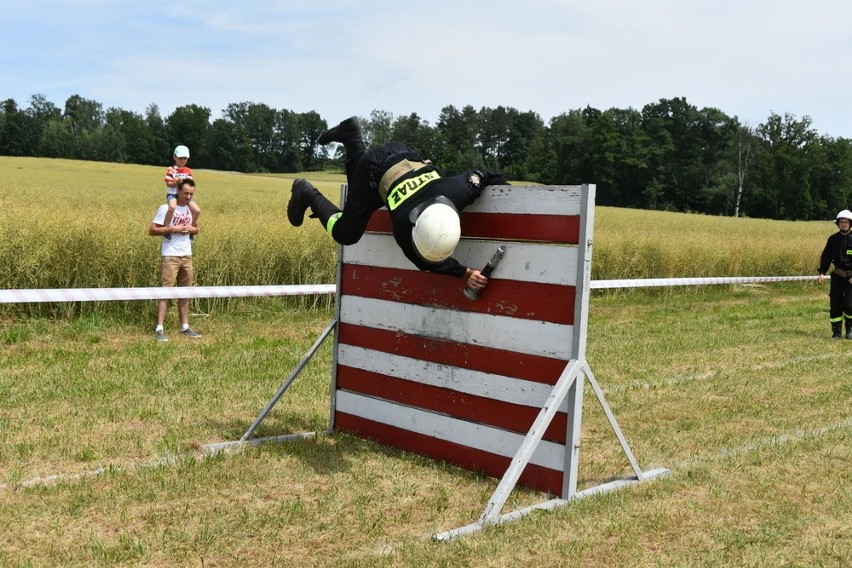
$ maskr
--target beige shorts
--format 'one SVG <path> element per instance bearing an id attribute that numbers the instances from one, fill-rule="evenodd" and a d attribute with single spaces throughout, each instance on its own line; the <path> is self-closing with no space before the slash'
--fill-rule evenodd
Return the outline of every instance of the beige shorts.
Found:
<path id="1" fill-rule="evenodd" d="M 171 256 L 167 256 L 161 258 L 161 285 L 165 287 L 169 287 L 177 285 L 182 286 L 192 286 L 193 278 L 193 271 L 192 256 L 186 256 L 181 257 Z"/>

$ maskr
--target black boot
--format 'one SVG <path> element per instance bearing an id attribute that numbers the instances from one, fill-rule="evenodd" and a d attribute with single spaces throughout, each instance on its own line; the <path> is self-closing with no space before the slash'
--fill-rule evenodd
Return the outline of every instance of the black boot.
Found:
<path id="1" fill-rule="evenodd" d="M 851 340 L 852 340 L 852 320 L 846 318 L 845 323 L 845 338 Z"/>
<path id="2" fill-rule="evenodd" d="M 842 325 L 841 322 L 831 322 L 832 330 L 832 334 L 831 339 L 837 340 L 841 339 L 841 329 Z"/>
<path id="3" fill-rule="evenodd" d="M 318 139 L 318 143 L 324 145 L 333 142 L 342 143 L 349 154 L 358 154 L 364 152 L 364 146 L 361 126 L 358 118 L 354 116 L 343 121 L 339 124 L 323 133 Z"/>
<path id="4" fill-rule="evenodd" d="M 303 222 L 305 213 L 308 207 L 310 207 L 314 199 L 315 195 L 319 193 L 306 179 L 297 179 L 293 181 L 292 190 L 292 194 L 287 206 L 287 214 L 289 222 L 296 227 L 300 226 Z"/>

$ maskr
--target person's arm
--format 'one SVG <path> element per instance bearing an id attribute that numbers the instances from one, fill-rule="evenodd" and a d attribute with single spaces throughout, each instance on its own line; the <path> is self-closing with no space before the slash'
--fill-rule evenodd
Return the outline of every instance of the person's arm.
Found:
<path id="1" fill-rule="evenodd" d="M 149 236 L 163 236 L 169 234 L 176 234 L 176 233 L 197 235 L 200 231 L 198 227 L 190 224 L 186 224 L 171 226 L 167 226 L 156 223 L 152 223 L 149 228 Z"/>
<path id="2" fill-rule="evenodd" d="M 176 177 L 177 171 L 175 167 L 169 167 L 165 176 L 164 181 L 167 187 L 172 188 L 176 186 L 179 180 Z"/>
<path id="3" fill-rule="evenodd" d="M 488 278 L 481 274 L 480 270 L 464 266 L 452 257 L 439 264 L 433 264 L 427 263 L 415 255 L 413 259 L 410 255 L 409 259 L 421 270 L 437 273 L 464 279 L 471 288 L 478 291 L 484 288 L 488 282 Z"/>
<path id="4" fill-rule="evenodd" d="M 455 259 L 451 257 L 440 264 L 436 264 L 421 263 L 418 267 L 422 270 L 426 270 L 440 274 L 443 274 L 464 279 L 469 287 L 477 291 L 481 290 L 488 284 L 488 278 L 482 274 L 480 270 L 463 266 Z"/>
<path id="5" fill-rule="evenodd" d="M 154 223 L 150 224 L 148 232 L 149 236 L 162 236 L 173 233 L 173 229 L 176 227 L 169 226 L 165 226 L 160 224 Z"/>
<path id="6" fill-rule="evenodd" d="M 818 271 L 818 282 L 823 283 L 825 279 L 825 276 L 829 268 L 833 258 L 831 250 L 831 238 L 829 238 L 821 255 Z"/>

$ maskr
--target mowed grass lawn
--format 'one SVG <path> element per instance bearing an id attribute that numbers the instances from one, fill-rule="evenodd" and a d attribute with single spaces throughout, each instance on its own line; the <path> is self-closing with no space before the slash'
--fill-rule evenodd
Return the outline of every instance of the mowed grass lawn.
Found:
<path id="1" fill-rule="evenodd" d="M 340 434 L 207 457 L 198 450 L 202 444 L 238 439 L 333 316 L 331 311 L 296 309 L 270 302 L 198 320 L 204 338 L 156 344 L 147 329 L 113 316 L 57 320 L 21 318 L 3 325 L 0 394 L 0 566 L 847 566 L 852 560 L 852 452 L 850 444 L 852 383 L 843 371 L 852 363 L 852 341 L 829 341 L 824 287 L 810 284 L 707 288 L 665 293 L 598 293 L 591 299 L 588 360 L 642 468 L 670 467 L 670 476 L 445 543 L 432 542 L 432 534 L 476 521 L 498 481 Z M 261 427 L 258 436 L 323 430 L 328 422 L 331 348 L 324 346 Z M 579 475 L 584 488 L 630 472 L 593 396 L 587 388 Z M 516 489 L 506 510 L 540 502 L 546 496 Z"/>
<path id="2" fill-rule="evenodd" d="M 193 302 L 192 322 L 205 336 L 196 342 L 175 334 L 174 308 L 166 328 L 173 340 L 162 345 L 152 340 L 153 302 L 82 304 L 66 311 L 8 306 L 0 308 L 0 566 L 846 566 L 852 564 L 851 381 L 844 372 L 852 362 L 852 341 L 829 341 L 826 287 L 810 283 L 595 292 L 590 305 L 588 360 L 642 468 L 669 467 L 670 476 L 448 542 L 432 542 L 431 535 L 477 520 L 498 481 L 338 433 L 322 434 L 329 422 L 331 347 L 325 344 L 255 435 L 319 432 L 315 438 L 210 456 L 200 450 L 206 444 L 238 439 L 332 318 L 329 298 L 302 301 L 278 298 Z M 156 286 L 157 241 L 144 233 L 162 196 L 162 168 L 49 160 L 0 158 L 3 207 L 0 211 L 0 279 L 6 287 Z M 702 276 L 814 274 L 819 251 L 834 227 L 830 222 L 793 223 L 597 208 L 593 279 Z M 292 178 L 253 176 L 196 170 L 204 231 L 196 243 L 199 285 L 328 283 L 333 280 L 335 248 L 315 221 L 295 231 L 285 223 L 283 210 Z M 580 490 L 631 473 L 590 389 L 586 389 L 580 471 Z M 342 175 L 304 173 L 329 196 L 336 196 Z M 537 503 L 549 497 L 519 488 L 512 494 L 507 511 Z"/>

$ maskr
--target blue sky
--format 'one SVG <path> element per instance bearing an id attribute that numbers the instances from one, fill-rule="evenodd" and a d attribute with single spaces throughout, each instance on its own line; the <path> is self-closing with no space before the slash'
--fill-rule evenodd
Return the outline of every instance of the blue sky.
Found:
<path id="1" fill-rule="evenodd" d="M 664 98 L 684 97 L 697 107 L 715 107 L 753 126 L 765 121 L 771 112 L 810 117 L 820 134 L 852 139 L 852 4 L 845 0 L 536 0 L 513 2 L 504 0 L 376 2 L 277 0 L 207 1 L 31 0 L 4 5 L 0 19 L 0 100 L 13 98 L 25 109 L 32 94 L 41 93 L 59 107 L 73 94 L 143 114 L 148 104 L 157 104 L 164 118 L 179 106 L 193 103 L 210 108 L 215 119 L 229 103 L 253 102 L 298 112 L 316 111 L 331 124 L 351 115 L 369 116 L 373 109 L 398 116 L 413 113 L 434 124 L 443 106 L 509 107 L 538 113 L 544 120 L 577 108 L 637 108 Z"/>

